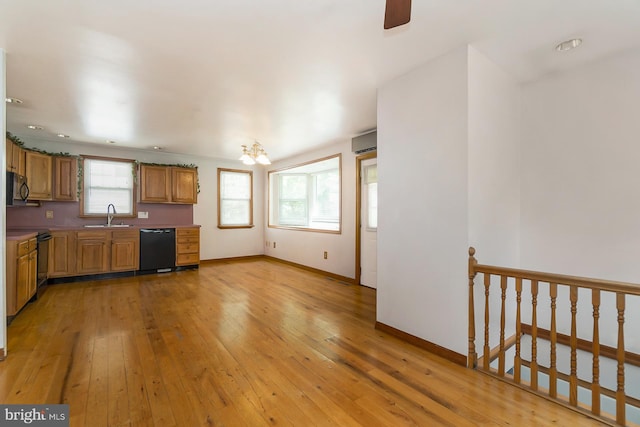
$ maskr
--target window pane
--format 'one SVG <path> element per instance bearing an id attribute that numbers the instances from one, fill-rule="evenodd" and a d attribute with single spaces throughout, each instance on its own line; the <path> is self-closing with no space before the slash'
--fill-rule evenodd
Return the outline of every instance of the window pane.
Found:
<path id="1" fill-rule="evenodd" d="M 246 225 L 250 223 L 250 204 L 249 200 L 221 200 L 221 217 L 220 219 L 221 225 Z"/>
<path id="2" fill-rule="evenodd" d="M 283 225 L 307 225 L 307 216 L 306 201 L 293 201 L 281 200 L 280 203 L 280 212 L 279 210 L 280 224 Z"/>
<path id="3" fill-rule="evenodd" d="M 371 183 L 367 185 L 368 221 L 367 228 L 377 228 L 377 215 L 378 211 L 377 188 L 377 182 L 375 183 Z"/>
<path id="4" fill-rule="evenodd" d="M 280 198 L 285 199 L 302 199 L 306 198 L 307 194 L 307 179 L 306 175 L 281 175 L 281 187 Z"/>
<path id="5" fill-rule="evenodd" d="M 313 211 L 312 216 L 314 220 L 321 221 L 338 221 L 340 213 L 340 182 L 338 170 L 334 170 L 321 173 L 315 175 L 315 191 L 313 203 Z"/>
<path id="6" fill-rule="evenodd" d="M 251 193 L 250 181 L 251 177 L 248 173 L 239 173 L 222 171 L 221 174 L 221 198 L 225 199 L 229 198 L 238 199 L 250 199 Z"/>
<path id="7" fill-rule="evenodd" d="M 114 204 L 117 214 L 133 214 L 133 171 L 134 163 L 130 161 L 113 161 L 101 159 L 83 159 L 83 166 L 84 188 L 83 187 L 84 214 L 106 215 L 108 204 Z"/>

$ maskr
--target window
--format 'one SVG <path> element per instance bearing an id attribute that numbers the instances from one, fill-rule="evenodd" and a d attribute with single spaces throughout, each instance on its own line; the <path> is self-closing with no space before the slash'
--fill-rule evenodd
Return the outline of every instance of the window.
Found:
<path id="1" fill-rule="evenodd" d="M 218 168 L 218 228 L 242 228 L 253 227 L 252 190 L 252 171 L 226 169 Z"/>
<path id="2" fill-rule="evenodd" d="M 341 155 L 337 155 L 290 168 L 269 172 L 269 226 L 331 232 L 340 232 L 341 228 Z"/>
<path id="3" fill-rule="evenodd" d="M 118 216 L 135 216 L 134 177 L 135 164 L 133 160 L 83 157 L 82 161 L 83 185 L 81 209 L 81 216 L 106 216 L 108 204 L 114 204 Z"/>
<path id="4" fill-rule="evenodd" d="M 373 230 L 377 229 L 377 213 L 378 209 L 377 188 L 377 163 L 372 165 L 366 166 L 364 170 L 366 190 L 367 221 L 366 225 L 367 229 Z"/>

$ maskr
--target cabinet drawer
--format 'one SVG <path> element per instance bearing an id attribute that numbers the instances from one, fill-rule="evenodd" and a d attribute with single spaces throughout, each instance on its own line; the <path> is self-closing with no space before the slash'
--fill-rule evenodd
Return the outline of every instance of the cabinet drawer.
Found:
<path id="1" fill-rule="evenodd" d="M 120 230 L 112 231 L 112 239 L 114 240 L 119 239 L 117 240 L 123 239 L 130 240 L 134 239 L 135 240 L 139 240 L 140 233 L 139 230 L 135 229 L 130 229 L 132 230 Z"/>
<path id="2" fill-rule="evenodd" d="M 78 231 L 77 234 L 77 239 L 82 240 L 86 239 L 95 240 L 106 240 L 107 238 L 107 232 L 105 231 Z"/>
<path id="3" fill-rule="evenodd" d="M 193 237 L 177 237 L 176 241 L 177 241 L 178 244 L 198 244 L 199 242 L 199 237 L 195 236 L 191 236 Z"/>
<path id="4" fill-rule="evenodd" d="M 176 232 L 177 237 L 191 237 L 196 236 L 194 237 L 199 237 L 199 229 L 197 228 L 178 228 L 177 227 Z"/>
<path id="5" fill-rule="evenodd" d="M 198 253 L 199 251 L 199 245 L 196 243 L 184 243 L 186 244 L 179 243 L 177 246 L 177 253 L 179 254 Z"/>
<path id="6" fill-rule="evenodd" d="M 179 265 L 183 265 L 198 264 L 199 262 L 199 254 L 197 253 L 188 253 L 184 254 L 178 254 L 177 257 L 176 264 Z"/>
<path id="7" fill-rule="evenodd" d="M 34 238 L 35 239 L 25 240 L 18 243 L 18 257 L 25 255 L 32 251 L 36 249 L 37 245 L 37 240 Z"/>

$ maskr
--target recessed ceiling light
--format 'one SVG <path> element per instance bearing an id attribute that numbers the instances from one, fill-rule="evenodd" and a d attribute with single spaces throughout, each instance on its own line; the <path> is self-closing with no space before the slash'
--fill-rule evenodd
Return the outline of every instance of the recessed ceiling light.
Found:
<path id="1" fill-rule="evenodd" d="M 107 143 L 111 144 L 115 144 L 116 142 L 112 140 L 106 140 Z"/>
<path id="2" fill-rule="evenodd" d="M 154 146 L 153 149 L 156 150 L 162 150 L 162 147 L 158 146 Z"/>
<path id="3" fill-rule="evenodd" d="M 42 126 L 36 125 L 27 125 L 27 128 L 34 130 L 42 130 L 43 128 Z"/>
<path id="4" fill-rule="evenodd" d="M 6 103 L 15 104 L 22 104 L 23 102 L 23 101 L 17 98 L 7 97 L 6 96 L 5 101 Z"/>
<path id="5" fill-rule="evenodd" d="M 562 52 L 568 51 L 573 49 L 576 48 L 582 44 L 582 39 L 578 38 L 574 38 L 576 39 L 571 39 L 563 42 L 557 45 L 556 48 L 557 51 Z"/>
<path id="6" fill-rule="evenodd" d="M 65 134 L 59 133 L 56 135 L 61 138 L 68 138 L 69 136 Z"/>

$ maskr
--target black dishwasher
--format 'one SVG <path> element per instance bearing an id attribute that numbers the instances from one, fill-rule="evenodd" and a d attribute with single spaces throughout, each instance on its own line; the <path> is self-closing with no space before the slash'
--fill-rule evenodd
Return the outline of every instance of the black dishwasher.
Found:
<path id="1" fill-rule="evenodd" d="M 140 228 L 140 271 L 148 271 L 163 272 L 170 271 L 175 267 L 176 255 L 175 228 Z"/>

